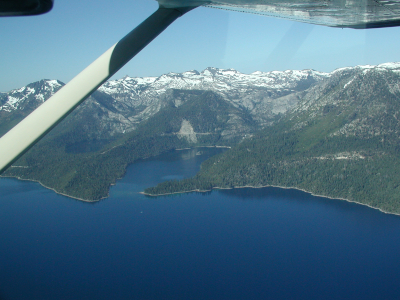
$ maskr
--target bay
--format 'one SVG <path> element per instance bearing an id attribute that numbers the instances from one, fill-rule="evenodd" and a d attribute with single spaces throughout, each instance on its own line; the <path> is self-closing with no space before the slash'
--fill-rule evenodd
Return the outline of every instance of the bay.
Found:
<path id="1" fill-rule="evenodd" d="M 297 190 L 273 188 L 218 190 L 207 193 L 193 193 L 151 198 L 138 193 L 164 180 L 185 178 L 194 175 L 199 169 L 201 161 L 221 150 L 213 148 L 199 148 L 172 152 L 137 162 L 130 166 L 126 174 L 110 191 L 110 197 L 95 203 L 82 202 L 60 195 L 42 187 L 37 183 L 5 178 L 0 179 L 0 300 L 15 299 L 399 299 L 400 257 L 400 217 L 353 203 L 313 196 Z"/>

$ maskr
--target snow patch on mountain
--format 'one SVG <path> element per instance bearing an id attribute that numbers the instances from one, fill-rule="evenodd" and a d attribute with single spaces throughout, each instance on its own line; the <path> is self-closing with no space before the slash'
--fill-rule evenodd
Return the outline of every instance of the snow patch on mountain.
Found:
<path id="1" fill-rule="evenodd" d="M 353 77 L 350 81 L 345 84 L 343 88 L 344 88 L 344 89 L 354 81 L 354 79 Z"/>
<path id="2" fill-rule="evenodd" d="M 383 68 L 392 70 L 396 69 L 400 69 L 400 62 L 391 62 L 387 63 L 380 64 L 376 67 Z"/>
<path id="3" fill-rule="evenodd" d="M 59 80 L 50 80 L 46 81 L 46 82 L 49 88 L 53 90 L 57 88 L 63 86 L 57 81 Z"/>
<path id="4" fill-rule="evenodd" d="M 389 71 L 387 70 L 394 71 L 400 69 L 400 62 L 387 62 L 389 63 L 384 63 L 377 65 L 360 65 L 353 67 L 347 67 L 339 68 L 333 71 L 330 75 L 334 75 L 336 73 L 341 73 L 345 71 L 359 70 L 363 70 L 364 74 L 370 70 L 376 70 Z"/>

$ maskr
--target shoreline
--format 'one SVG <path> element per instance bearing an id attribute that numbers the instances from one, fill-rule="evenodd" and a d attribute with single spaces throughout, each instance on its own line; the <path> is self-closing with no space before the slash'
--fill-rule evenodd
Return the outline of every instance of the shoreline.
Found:
<path id="1" fill-rule="evenodd" d="M 53 188 L 49 187 L 45 185 L 41 182 L 37 180 L 31 179 L 27 179 L 16 176 L 7 176 L 1 175 L 0 178 L 10 178 L 19 180 L 24 181 L 28 181 L 38 183 L 43 187 L 47 189 L 51 190 L 57 194 L 60 195 L 80 201 L 88 203 L 93 203 L 98 202 L 109 197 L 109 194 L 107 197 L 103 197 L 97 200 L 89 200 L 80 198 L 66 194 L 59 192 Z"/>
<path id="2" fill-rule="evenodd" d="M 347 199 L 338 197 L 332 197 L 324 195 L 315 194 L 309 191 L 300 188 L 294 187 L 289 187 L 270 185 L 264 186 L 237 186 L 230 188 L 219 187 L 215 187 L 209 190 L 202 190 L 196 189 L 194 190 L 177 192 L 160 194 L 150 194 L 143 192 L 137 192 L 140 194 L 150 197 L 158 197 L 172 195 L 190 193 L 196 192 L 201 193 L 211 192 L 214 190 L 229 190 L 243 188 L 251 188 L 255 189 L 272 187 L 274 188 L 287 189 L 291 189 L 301 191 L 306 193 L 312 196 L 325 198 L 332 200 L 339 200 L 357 204 L 365 206 L 379 211 L 383 213 L 393 215 L 400 216 L 400 213 L 388 212 L 376 207 L 363 203 L 352 200 Z M 103 197 L 97 200 L 89 200 L 76 197 L 56 191 L 55 189 L 47 186 L 37 180 L 21 178 L 17 176 L 7 176 L 1 175 L 0 178 L 11 178 L 23 181 L 29 181 L 39 183 L 43 187 L 47 189 L 51 190 L 57 194 L 80 201 L 88 203 L 93 203 L 98 202 L 109 197 L 109 193 L 106 197 Z M 110 185 L 110 187 L 117 184 L 115 183 Z"/>
<path id="3" fill-rule="evenodd" d="M 157 194 L 150 194 L 143 192 L 138 193 L 150 197 L 157 197 L 178 194 L 191 193 L 195 192 L 202 193 L 211 192 L 215 189 L 218 190 L 229 189 L 248 188 L 252 188 L 254 189 L 271 187 L 283 189 L 292 189 L 304 192 L 311 195 L 311 196 L 320 197 L 333 200 L 340 200 L 365 206 L 379 211 L 386 214 L 390 214 L 400 216 L 400 213 L 389 212 L 373 206 L 353 200 L 338 197 L 334 197 L 323 195 L 315 194 L 309 191 L 296 187 L 290 187 L 270 185 L 263 186 L 237 186 L 230 188 L 218 187 L 214 187 L 208 190 L 201 190 L 197 189 L 193 190 L 176 192 L 171 193 Z M 109 197 L 109 190 L 106 196 L 96 200 L 89 200 L 73 196 L 59 192 L 53 188 L 47 186 L 38 180 L 22 178 L 17 176 L 8 176 L 0 175 L 0 178 L 13 178 L 18 180 L 29 181 L 39 183 L 43 187 L 47 189 L 51 190 L 57 194 L 80 201 L 88 203 L 95 203 L 100 201 Z M 199 148 L 223 148 L 230 149 L 230 146 L 197 146 L 199 147 L 194 147 L 177 149 L 173 149 L 173 151 L 177 151 L 188 150 Z M 117 184 L 116 182 L 110 184 L 109 188 Z M 117 178 L 116 181 L 123 178 L 123 175 L 121 178 Z M 149 158 L 149 157 L 138 159 L 139 160 Z"/>
<path id="4" fill-rule="evenodd" d="M 57 194 L 60 195 L 80 201 L 89 203 L 93 203 L 98 202 L 109 197 L 109 190 L 112 186 L 116 185 L 117 181 L 123 178 L 124 176 L 120 178 L 116 178 L 115 182 L 110 184 L 109 187 L 108 191 L 107 196 L 101 198 L 96 200 L 89 200 L 73 196 L 63 193 L 60 192 L 53 188 L 47 186 L 38 180 L 32 179 L 22 178 L 18 176 L 4 175 L 0 175 L 0 178 L 12 178 L 23 181 L 27 181 L 39 183 L 41 186 L 45 188 L 53 191 Z M 176 151 L 189 150 L 199 148 L 225 148 L 229 149 L 232 147 L 228 146 L 200 146 L 196 147 L 177 149 L 171 149 L 172 151 Z M 155 156 L 147 156 L 149 157 L 140 158 L 133 162 L 132 164 L 139 160 L 144 160 Z M 30 168 L 27 166 L 10 166 L 11 168 L 13 167 L 26 168 Z M 169 151 L 167 151 L 159 154 L 157 155 L 160 155 Z M 112 149 L 112 148 L 106 151 L 106 152 L 110 150 Z M 100 154 L 104 154 L 105 152 L 104 152 Z M 128 167 L 130 164 L 126 167 L 128 168 Z"/>
<path id="5" fill-rule="evenodd" d="M 343 198 L 337 197 L 332 197 L 324 195 L 315 194 L 309 191 L 300 188 L 294 187 L 289 187 L 270 185 L 264 186 L 237 186 L 229 188 L 219 187 L 214 187 L 209 190 L 201 190 L 197 189 L 195 190 L 178 192 L 170 193 L 158 194 L 156 195 L 143 192 L 138 193 L 151 197 L 167 196 L 170 195 L 188 193 L 196 192 L 201 193 L 211 192 L 214 190 L 220 190 L 227 189 L 227 190 L 243 188 L 251 188 L 255 189 L 272 187 L 274 188 L 287 189 L 291 189 L 301 191 L 306 193 L 312 196 L 324 198 L 332 200 L 339 200 L 357 204 L 360 205 L 366 206 L 373 209 L 377 210 L 383 213 L 393 215 L 400 216 L 400 213 L 389 212 L 385 211 L 380 208 L 372 206 L 371 205 Z"/>

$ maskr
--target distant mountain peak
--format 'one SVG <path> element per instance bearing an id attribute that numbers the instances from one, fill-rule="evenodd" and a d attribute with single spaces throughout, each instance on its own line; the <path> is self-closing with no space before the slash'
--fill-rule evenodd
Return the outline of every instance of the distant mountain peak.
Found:
<path id="1" fill-rule="evenodd" d="M 0 103 L 0 111 L 8 112 L 19 109 L 24 109 L 26 106 L 31 107 L 35 107 L 42 103 L 46 100 L 61 88 L 65 84 L 58 80 L 42 79 L 42 80 L 31 83 L 24 87 L 17 89 L 11 91 L 7 93 L 3 93 L 2 100 Z"/>

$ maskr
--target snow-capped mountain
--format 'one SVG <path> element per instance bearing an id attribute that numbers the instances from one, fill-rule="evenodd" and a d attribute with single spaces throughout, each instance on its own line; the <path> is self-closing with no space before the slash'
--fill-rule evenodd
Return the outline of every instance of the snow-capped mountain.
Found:
<path id="1" fill-rule="evenodd" d="M 275 99 L 308 88 L 313 84 L 325 78 L 329 77 L 329 73 L 324 73 L 311 70 L 305 70 L 299 71 L 295 70 L 264 72 L 255 72 L 251 74 L 244 74 L 233 69 L 221 69 L 209 67 L 201 72 L 194 70 L 181 73 L 171 73 L 165 74 L 159 77 L 150 77 L 138 78 L 126 77 L 122 79 L 109 81 L 102 85 L 98 90 L 111 96 L 115 99 L 120 101 L 129 102 L 133 107 L 144 106 L 148 107 L 154 105 L 158 100 L 168 89 L 197 90 L 208 90 L 216 92 L 223 96 L 226 100 L 232 102 L 236 106 L 252 110 L 258 105 L 268 99 Z"/>
<path id="2" fill-rule="evenodd" d="M 233 69 L 221 69 L 209 67 L 201 72 L 194 70 L 181 73 L 170 73 L 157 77 L 134 78 L 130 77 L 109 81 L 102 85 L 98 90 L 114 98 L 116 107 L 135 109 L 140 111 L 129 119 L 132 124 L 139 123 L 159 111 L 163 104 L 166 92 L 171 89 L 188 90 L 209 90 L 217 93 L 236 107 L 248 110 L 261 126 L 268 123 L 270 118 L 278 113 L 282 113 L 297 103 L 297 97 L 284 97 L 306 89 L 313 84 L 327 78 L 330 74 L 309 70 L 299 71 L 295 70 L 264 72 L 255 72 L 251 74 L 244 74 Z M 179 107 L 179 98 L 175 103 Z"/>
<path id="3" fill-rule="evenodd" d="M 256 88 L 269 90 L 277 94 L 297 91 L 303 89 L 302 85 L 313 83 L 329 76 L 329 74 L 310 70 L 295 71 L 295 70 L 264 72 L 255 72 L 251 74 L 244 74 L 232 69 L 226 69 L 208 68 L 200 73 L 195 70 L 189 71 L 182 73 L 171 73 L 165 74 L 159 77 L 150 77 L 138 78 L 126 77 L 122 79 L 109 81 L 102 85 L 99 90 L 110 95 L 117 94 L 125 95 L 132 99 L 141 101 L 142 104 L 151 99 L 164 93 L 169 89 L 187 89 L 210 90 L 230 95 L 237 93 L 244 93 L 250 89 Z"/>
<path id="4" fill-rule="evenodd" d="M 24 110 L 28 106 L 33 108 L 38 106 L 48 99 L 64 85 L 61 81 L 55 80 L 48 80 L 44 79 L 37 82 L 31 83 L 26 86 L 19 89 L 13 90 L 7 93 L 0 93 L 0 111 L 10 112 L 17 109 Z"/>
<path id="5" fill-rule="evenodd" d="M 86 101 L 77 109 L 76 115 L 83 119 L 90 117 L 92 124 L 98 124 L 97 129 L 102 135 L 128 132 L 134 130 L 140 123 L 154 115 L 171 102 L 177 107 L 182 104 L 182 100 L 169 90 L 206 90 L 216 93 L 233 106 L 250 114 L 255 122 L 261 127 L 269 124 L 274 116 L 296 106 L 304 96 L 310 101 L 302 101 L 296 109 L 301 110 L 307 109 L 312 101 L 316 101 L 328 85 L 332 88 L 339 86 L 345 90 L 358 82 L 370 73 L 383 74 L 400 74 L 400 63 L 386 63 L 375 66 L 361 66 L 341 68 L 329 73 L 318 72 L 313 70 L 294 70 L 263 72 L 258 71 L 250 74 L 244 74 L 233 69 L 208 68 L 200 72 L 194 70 L 181 73 L 170 73 L 155 77 L 127 77 L 117 80 L 111 80 L 105 83 Z M 63 83 L 56 80 L 41 80 L 16 90 L 0 94 L 0 117 L 11 119 L 10 114 L 17 113 L 25 115 L 42 103 L 61 87 Z M 399 83 L 391 83 L 389 89 L 399 90 Z M 317 101 L 327 102 L 328 97 Z"/>
<path id="6" fill-rule="evenodd" d="M 255 72 L 251 74 L 244 74 L 233 69 L 208 68 L 200 72 L 194 70 L 181 73 L 170 73 L 155 77 L 134 78 L 128 76 L 118 80 L 111 80 L 103 84 L 77 111 L 82 115 L 85 111 L 89 114 L 96 111 L 102 129 L 119 133 L 128 132 L 135 129 L 142 122 L 157 113 L 170 99 L 168 91 L 173 89 L 186 90 L 206 90 L 215 92 L 237 108 L 247 110 L 261 126 L 268 124 L 271 118 L 278 113 L 282 113 L 297 103 L 298 98 L 293 95 L 297 92 L 302 91 L 331 75 L 311 70 L 298 71 L 294 70 L 265 72 Z M 41 80 L 16 90 L 0 94 L 0 114 L 7 114 L 18 111 L 27 114 L 62 87 L 63 83 L 56 80 Z M 180 99 L 174 99 L 174 106 L 180 106 Z"/>

